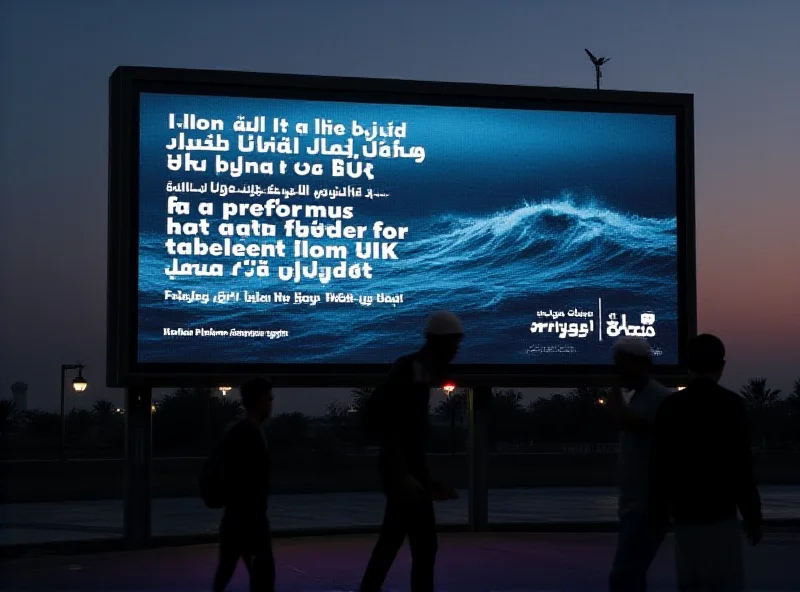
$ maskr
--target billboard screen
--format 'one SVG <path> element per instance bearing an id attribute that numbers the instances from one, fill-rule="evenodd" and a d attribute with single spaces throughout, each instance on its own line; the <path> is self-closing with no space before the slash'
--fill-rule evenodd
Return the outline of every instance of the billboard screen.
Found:
<path id="1" fill-rule="evenodd" d="M 540 89 L 194 72 L 172 77 L 162 70 L 120 70 L 115 75 L 125 84 L 112 85 L 112 241 L 121 255 L 111 266 L 121 282 L 111 301 L 118 376 L 221 375 L 267 371 L 292 385 L 378 376 L 393 359 L 418 347 L 426 315 L 438 309 L 450 309 L 462 318 L 467 333 L 457 360 L 461 373 L 484 378 L 515 376 L 518 384 L 539 375 L 601 374 L 609 367 L 611 343 L 622 334 L 649 338 L 655 363 L 667 373 L 681 370 L 681 344 L 691 327 L 693 279 L 687 225 L 691 220 L 690 97 Z M 127 130 L 116 152 L 114 127 Z"/>

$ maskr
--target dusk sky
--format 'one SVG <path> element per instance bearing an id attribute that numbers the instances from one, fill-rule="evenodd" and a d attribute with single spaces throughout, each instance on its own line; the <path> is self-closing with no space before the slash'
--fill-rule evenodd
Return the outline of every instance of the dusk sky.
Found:
<path id="1" fill-rule="evenodd" d="M 108 77 L 118 65 L 133 65 L 591 88 L 595 73 L 582 48 L 613 58 L 603 71 L 605 88 L 693 93 L 695 97 L 699 330 L 720 335 L 730 349 L 725 385 L 735 389 L 749 376 L 767 376 L 771 385 L 787 392 L 800 373 L 800 76 L 798 69 L 800 8 L 799 0 L 672 0 L 668 2 L 561 0 L 405 0 L 401 2 L 299 0 L 285 1 L 137 0 L 10 0 L 0 3 L 0 159 L 1 331 L 0 385 L 6 398 L 13 380 L 29 383 L 29 407 L 57 408 L 60 364 L 84 360 L 90 385 L 86 401 L 104 397 L 122 403 L 121 393 L 104 388 L 107 202 Z M 276 410 L 323 411 L 325 401 L 347 394 L 315 391 L 280 393 Z"/>

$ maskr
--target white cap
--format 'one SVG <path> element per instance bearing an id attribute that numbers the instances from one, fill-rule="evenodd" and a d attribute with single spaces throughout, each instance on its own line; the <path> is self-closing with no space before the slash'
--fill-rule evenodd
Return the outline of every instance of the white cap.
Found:
<path id="1" fill-rule="evenodd" d="M 640 337 L 629 337 L 625 336 L 618 339 L 614 344 L 612 348 L 612 352 L 615 356 L 618 354 L 625 354 L 638 357 L 646 358 L 650 358 L 651 354 L 651 349 L 647 340 Z"/>
<path id="2" fill-rule="evenodd" d="M 437 335 L 441 336 L 448 335 L 463 335 L 463 327 L 459 318 L 455 314 L 444 310 L 433 313 L 429 318 L 425 330 L 425 335 Z"/>

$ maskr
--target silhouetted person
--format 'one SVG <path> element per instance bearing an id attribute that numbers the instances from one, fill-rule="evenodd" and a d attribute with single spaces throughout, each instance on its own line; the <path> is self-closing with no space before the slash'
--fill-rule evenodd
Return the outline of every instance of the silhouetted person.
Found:
<path id="1" fill-rule="evenodd" d="M 412 558 L 411 579 L 411 592 L 434 592 L 434 570 L 437 551 L 437 538 L 433 500 L 455 499 L 457 495 L 451 488 L 436 481 L 430 473 L 425 453 L 428 430 L 428 412 L 431 386 L 441 384 L 447 369 L 457 353 L 463 334 L 461 322 L 454 314 L 441 310 L 429 318 L 425 331 L 426 341 L 422 349 L 396 361 L 384 385 L 382 395 L 383 415 L 379 464 L 382 489 L 386 496 L 386 507 L 379 537 L 365 572 L 360 588 L 361 592 L 379 592 L 407 534 Z"/>
<path id="2" fill-rule="evenodd" d="M 222 444 L 219 460 L 221 472 L 225 479 L 225 507 L 220 529 L 219 561 L 214 580 L 214 592 L 223 592 L 233 576 L 239 559 L 243 559 L 250 576 L 250 591 L 255 592 L 273 592 L 275 584 L 275 569 L 270 528 L 267 515 L 267 509 L 270 475 L 268 447 L 261 426 L 271 413 L 273 400 L 272 384 L 263 378 L 252 378 L 240 387 L 241 401 L 247 415 L 229 430 Z"/>
<path id="3" fill-rule="evenodd" d="M 688 346 L 688 365 L 691 377 L 687 388 L 670 396 L 660 410 L 655 427 L 650 474 L 651 509 L 656 530 L 667 523 L 670 517 L 674 520 L 678 585 L 680 592 L 737 592 L 744 589 L 743 538 L 737 515 L 737 507 L 743 518 L 747 537 L 754 546 L 760 541 L 762 524 L 761 503 L 754 476 L 747 412 L 741 397 L 718 385 L 725 365 L 725 347 L 718 338 L 708 334 L 695 337 Z"/>
<path id="4" fill-rule="evenodd" d="M 618 514 L 619 518 L 618 544 L 609 579 L 610 592 L 644 592 L 647 588 L 647 572 L 664 538 L 664 531 L 652 531 L 648 510 L 648 469 L 650 453 L 651 434 L 658 410 L 670 391 L 651 377 L 652 366 L 649 342 L 642 338 L 622 337 L 615 343 L 613 349 L 614 361 L 619 378 L 619 385 L 612 390 L 608 403 L 621 431 L 618 460 L 619 496 Z M 627 404 L 622 394 L 623 388 L 634 392 Z"/>

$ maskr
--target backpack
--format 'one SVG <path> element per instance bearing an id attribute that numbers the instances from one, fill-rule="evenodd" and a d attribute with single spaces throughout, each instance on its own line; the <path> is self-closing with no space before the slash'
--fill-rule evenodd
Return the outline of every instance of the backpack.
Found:
<path id="1" fill-rule="evenodd" d="M 209 457 L 205 461 L 199 476 L 199 484 L 201 496 L 206 506 L 211 509 L 220 509 L 224 507 L 226 502 L 226 492 L 225 481 L 221 459 L 222 453 L 222 442 L 216 446 L 216 447 Z"/>

